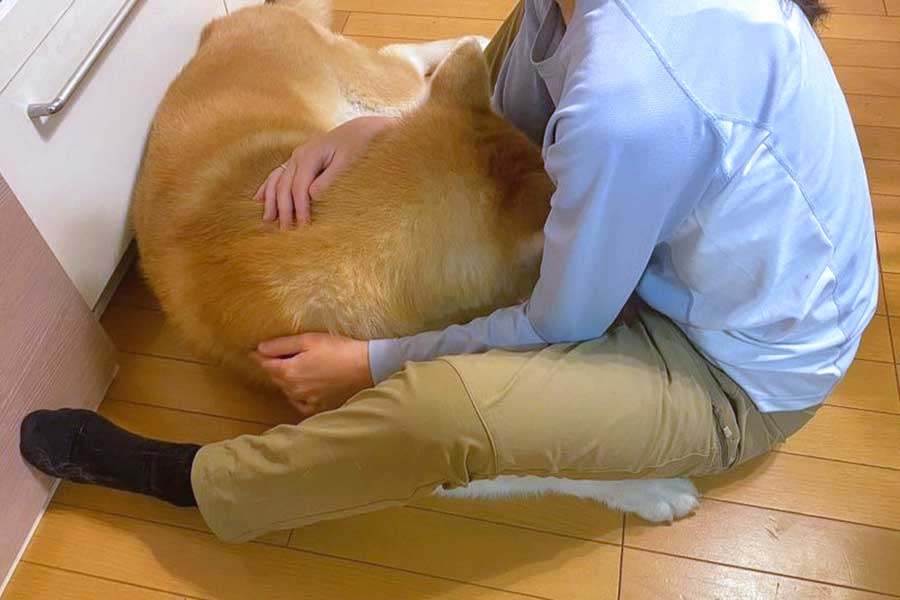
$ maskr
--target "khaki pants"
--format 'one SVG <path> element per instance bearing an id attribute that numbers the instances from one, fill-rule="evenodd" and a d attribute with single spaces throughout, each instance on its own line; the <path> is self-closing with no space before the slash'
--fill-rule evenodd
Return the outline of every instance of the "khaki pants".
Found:
<path id="1" fill-rule="evenodd" d="M 492 351 L 481 355 L 449 357 L 426 363 L 408 363 L 403 371 L 374 388 L 359 393 L 339 409 L 314 416 L 298 425 L 280 425 L 262 435 L 247 435 L 202 447 L 192 469 L 192 484 L 202 515 L 215 534 L 226 541 L 244 541 L 268 532 L 400 505 L 432 492 L 438 486 L 453 487 L 502 475 L 539 475 L 589 479 L 690 476 L 717 473 L 766 452 L 808 420 L 814 411 L 761 414 L 742 390 L 723 373 L 705 361 L 675 325 L 650 309 L 640 308 L 632 322 L 619 324 L 601 339 L 578 344 L 560 344 L 529 352 Z"/>
<path id="2" fill-rule="evenodd" d="M 248 435 L 202 447 L 196 456 L 191 474 L 193 489 L 204 519 L 218 538 L 241 542 L 269 532 L 399 505 L 431 493 L 438 486 L 453 487 L 502 475 L 540 475 L 586 479 L 693 476 L 717 473 L 764 453 L 805 423 L 815 411 L 763 414 L 729 377 L 707 362 L 672 322 L 644 306 L 627 322 L 618 323 L 601 339 L 578 344 L 560 344 L 529 352 L 491 351 L 482 355 L 451 357 L 425 363 L 408 363 L 403 371 L 374 388 L 359 393 L 339 409 L 312 417 L 298 425 L 281 425 L 259 436 Z M 494 81 L 506 50 L 515 36 L 523 11 L 520 3 L 486 50 Z"/>

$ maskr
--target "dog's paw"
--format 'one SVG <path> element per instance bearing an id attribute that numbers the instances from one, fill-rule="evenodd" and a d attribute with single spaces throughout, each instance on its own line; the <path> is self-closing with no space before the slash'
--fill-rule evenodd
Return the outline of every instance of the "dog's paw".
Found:
<path id="1" fill-rule="evenodd" d="M 626 512 L 631 512 L 650 522 L 671 522 L 692 513 L 699 505 L 698 493 L 694 485 L 688 479 L 650 479 L 642 480 L 621 481 L 618 491 L 606 500 L 611 507 Z"/>

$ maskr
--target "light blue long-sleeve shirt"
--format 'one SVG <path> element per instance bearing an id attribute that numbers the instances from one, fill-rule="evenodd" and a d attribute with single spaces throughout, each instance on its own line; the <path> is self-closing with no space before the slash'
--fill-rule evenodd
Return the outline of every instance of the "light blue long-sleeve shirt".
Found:
<path id="1" fill-rule="evenodd" d="M 527 303 L 502 309 L 464 325 L 402 338 L 370 341 L 369 356 L 373 380 L 381 381 L 410 361 L 502 348 L 525 348 L 601 337 L 633 291 L 676 323 L 707 358 L 741 384 L 762 411 L 798 410 L 820 403 L 848 368 L 877 303 L 877 264 L 871 208 L 864 167 L 848 108 L 820 43 L 801 11 L 788 0 L 580 0 L 567 29 L 553 0 L 527 0 L 521 29 L 506 58 L 494 94 L 494 107 L 542 146 L 545 168 L 557 187 L 544 231 L 545 243 L 539 281 Z"/>

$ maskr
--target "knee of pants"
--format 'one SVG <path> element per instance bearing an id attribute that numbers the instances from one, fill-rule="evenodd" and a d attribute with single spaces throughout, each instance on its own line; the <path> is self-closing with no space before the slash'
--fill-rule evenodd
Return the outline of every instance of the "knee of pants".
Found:
<path id="1" fill-rule="evenodd" d="M 435 458 L 452 463 L 473 476 L 493 476 L 496 469 L 493 446 L 479 414 L 457 370 L 446 361 L 437 360 L 423 363 L 408 363 L 403 370 L 374 388 L 360 393 L 347 403 L 346 408 L 353 410 L 376 411 L 392 445 L 400 452 L 408 454 L 414 460 L 430 460 Z"/>

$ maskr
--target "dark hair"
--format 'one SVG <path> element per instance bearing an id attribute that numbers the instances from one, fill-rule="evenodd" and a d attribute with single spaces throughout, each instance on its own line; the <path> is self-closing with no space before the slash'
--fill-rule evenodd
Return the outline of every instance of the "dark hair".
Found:
<path id="1" fill-rule="evenodd" d="M 828 13 L 828 8 L 819 0 L 793 0 L 796 5 L 803 11 L 811 24 L 816 25 L 818 21 Z"/>

